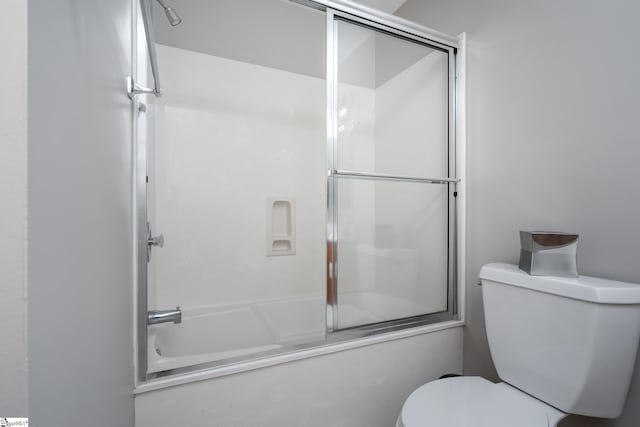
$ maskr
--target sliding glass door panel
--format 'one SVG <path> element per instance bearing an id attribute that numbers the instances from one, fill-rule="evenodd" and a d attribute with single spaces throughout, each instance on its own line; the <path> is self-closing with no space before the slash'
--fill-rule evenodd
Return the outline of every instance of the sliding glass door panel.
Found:
<path id="1" fill-rule="evenodd" d="M 325 339 L 326 333 L 325 223 L 326 199 L 326 114 L 325 101 L 326 79 L 324 59 L 326 21 L 324 12 L 277 0 L 219 0 L 208 2 L 187 2 L 183 10 L 191 10 L 200 20 L 186 19 L 177 29 L 164 24 L 164 17 L 155 21 L 158 59 L 163 75 L 163 97 L 150 99 L 148 110 L 154 121 L 148 140 L 148 219 L 155 235 L 164 234 L 164 247 L 154 246 L 148 266 L 148 309 L 166 311 L 180 307 L 182 323 L 151 324 L 147 327 L 149 374 L 207 363 L 224 363 L 227 359 L 256 356 L 265 352 Z"/>
<path id="2" fill-rule="evenodd" d="M 338 277 L 337 314 L 337 329 L 439 312 L 447 311 L 447 259 L 448 223 L 447 210 L 448 190 L 446 184 L 431 184 L 339 178 L 336 183 L 337 201 L 337 273 Z"/>
<path id="3" fill-rule="evenodd" d="M 450 311 L 453 229 L 454 183 L 444 182 L 453 177 L 451 139 L 451 51 L 395 33 L 338 17 L 333 22 L 334 66 L 333 108 L 334 132 L 330 183 L 332 208 L 331 226 L 333 247 L 332 326 L 336 330 Z"/>

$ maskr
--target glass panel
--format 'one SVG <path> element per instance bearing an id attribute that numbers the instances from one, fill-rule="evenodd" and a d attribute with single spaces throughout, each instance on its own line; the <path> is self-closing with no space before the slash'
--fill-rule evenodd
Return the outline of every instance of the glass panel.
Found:
<path id="1" fill-rule="evenodd" d="M 171 27 L 159 7 L 154 7 L 158 58 L 162 71 L 163 97 L 152 100 L 155 125 L 149 148 L 149 216 L 155 234 L 164 234 L 164 248 L 154 247 L 149 268 L 149 309 L 162 310 L 182 307 L 182 324 L 165 323 L 149 327 L 149 372 L 271 351 L 289 345 L 324 339 L 326 332 L 326 235 L 326 111 L 325 46 L 326 14 L 281 0 L 218 0 L 209 2 L 185 1 L 175 6 L 183 19 L 179 27 Z"/>
<path id="2" fill-rule="evenodd" d="M 338 238 L 337 259 L 338 294 L 337 317 L 338 329 L 447 310 L 447 216 L 448 185 L 352 179 L 337 179 L 337 234 Z"/>
<path id="3" fill-rule="evenodd" d="M 338 37 L 337 150 L 337 169 L 418 177 L 447 177 L 448 170 L 448 53 L 344 21 L 336 21 Z"/>

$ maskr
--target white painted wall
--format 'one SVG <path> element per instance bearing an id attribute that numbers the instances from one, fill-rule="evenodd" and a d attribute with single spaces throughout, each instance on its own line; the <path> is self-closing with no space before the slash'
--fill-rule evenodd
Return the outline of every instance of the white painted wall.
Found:
<path id="1" fill-rule="evenodd" d="M 177 425 L 187 427 L 253 427 L 276 426 L 336 427 L 388 427 L 393 425 L 406 397 L 417 387 L 448 372 L 460 372 L 462 328 L 454 328 L 275 366 L 136 395 L 136 427 L 153 427 L 161 425 Z"/>
<path id="2" fill-rule="evenodd" d="M 65 1 L 29 0 L 28 5 L 28 115 L 28 202 L 29 208 L 28 253 L 29 301 L 28 324 L 29 366 L 29 415 L 31 424 L 78 427 L 91 426 L 111 426 L 132 427 L 134 420 L 133 408 L 132 263 L 132 150 L 131 103 L 126 95 L 125 76 L 131 73 L 131 2 L 127 0 L 101 1 Z"/>
<path id="3" fill-rule="evenodd" d="M 638 107 L 640 96 L 640 58 L 637 54 L 637 18 L 640 14 L 640 3 L 620 0 L 606 2 L 497 0 L 408 0 L 397 14 L 451 34 L 467 32 L 468 196 L 467 327 L 465 333 L 465 372 L 496 379 L 485 337 L 481 291 L 475 284 L 481 264 L 496 261 L 517 262 L 519 253 L 518 229 L 568 230 L 581 234 L 578 250 L 579 271 L 584 274 L 640 283 L 640 231 L 639 166 L 640 153 Z M 560 425 L 632 427 L 640 424 L 640 365 L 638 361 L 624 413 L 620 419 L 607 421 L 570 417 Z"/>
<path id="4" fill-rule="evenodd" d="M 27 417 L 27 351 L 26 298 L 27 294 L 26 269 L 26 228 L 27 152 L 27 95 L 26 90 L 27 68 L 27 2 L 23 0 L 9 0 L 2 3 L 3 23 L 0 27 L 0 55 L 3 64 L 0 69 L 0 173 L 0 259 L 0 416 Z"/>

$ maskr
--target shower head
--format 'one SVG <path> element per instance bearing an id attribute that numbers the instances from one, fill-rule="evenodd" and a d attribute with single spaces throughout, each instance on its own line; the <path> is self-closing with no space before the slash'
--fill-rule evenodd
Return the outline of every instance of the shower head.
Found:
<path id="1" fill-rule="evenodd" d="M 157 0 L 157 1 L 163 8 L 166 16 L 169 22 L 172 26 L 176 26 L 180 24 L 182 20 L 174 9 L 168 6 L 161 0 Z"/>

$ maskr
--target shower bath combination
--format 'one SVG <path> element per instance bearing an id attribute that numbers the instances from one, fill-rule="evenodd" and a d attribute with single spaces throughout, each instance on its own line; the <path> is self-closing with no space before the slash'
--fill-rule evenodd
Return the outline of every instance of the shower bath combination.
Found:
<path id="1" fill-rule="evenodd" d="M 138 275 L 137 320 L 138 381 L 142 384 L 166 377 L 253 361 L 288 357 L 293 350 L 320 348 L 377 334 L 459 320 L 457 286 L 458 207 L 461 199 L 456 146 L 456 65 L 458 38 L 428 32 L 389 15 L 376 15 L 340 2 L 316 0 L 218 0 L 211 2 L 184 0 L 178 6 L 186 22 L 163 0 L 158 0 L 170 25 L 153 13 L 154 0 L 139 0 L 144 33 L 137 41 L 135 78 L 148 88 L 130 84 L 137 132 L 136 206 Z M 273 55 L 269 52 L 297 52 L 293 55 Z M 161 92 L 159 65 L 164 80 Z"/>

